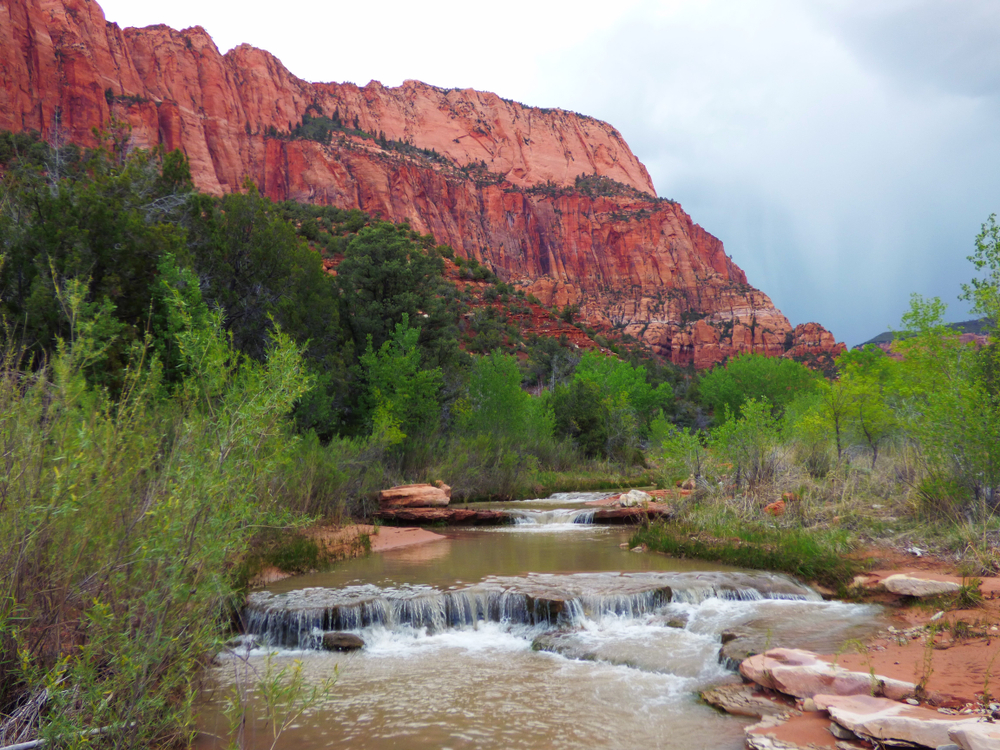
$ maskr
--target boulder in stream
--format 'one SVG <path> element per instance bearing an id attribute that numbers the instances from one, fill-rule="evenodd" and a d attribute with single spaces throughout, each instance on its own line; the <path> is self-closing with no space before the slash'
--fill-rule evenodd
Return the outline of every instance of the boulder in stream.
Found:
<path id="1" fill-rule="evenodd" d="M 413 508 L 444 507 L 450 503 L 451 489 L 446 485 L 436 486 L 429 484 L 413 484 L 398 486 L 383 490 L 379 494 L 380 508 Z"/>
<path id="2" fill-rule="evenodd" d="M 762 633 L 743 630 L 725 630 L 721 636 L 721 646 L 718 658 L 720 663 L 728 669 L 738 670 L 741 663 L 746 659 L 763 652 L 772 646 L 771 639 L 768 633 Z"/>
<path id="3" fill-rule="evenodd" d="M 343 652 L 359 650 L 364 648 L 365 644 L 364 640 L 358 636 L 350 633 L 334 631 L 324 633 L 322 640 L 322 645 L 325 650 Z"/>
<path id="4" fill-rule="evenodd" d="M 633 489 L 619 497 L 618 503 L 623 507 L 639 507 L 654 502 L 654 498 L 649 494 L 641 490 Z"/>

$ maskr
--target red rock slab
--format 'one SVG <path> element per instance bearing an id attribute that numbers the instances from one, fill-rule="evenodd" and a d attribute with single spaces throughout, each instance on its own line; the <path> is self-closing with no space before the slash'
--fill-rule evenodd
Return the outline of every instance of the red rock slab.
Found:
<path id="1" fill-rule="evenodd" d="M 831 720 L 825 712 L 815 712 L 797 713 L 780 722 L 765 721 L 747 728 L 746 733 L 748 747 L 761 750 L 822 749 L 839 750 L 840 745 L 829 729 Z M 870 743 L 860 740 L 850 742 L 842 746 L 869 749 L 874 746 Z"/>
<path id="2" fill-rule="evenodd" d="M 878 694 L 900 699 L 910 696 L 915 692 L 915 684 L 889 678 L 877 673 L 873 676 L 868 672 L 854 672 L 824 660 L 818 655 L 805 650 L 778 648 L 747 658 L 740 664 L 739 671 L 746 678 L 768 688 L 801 698 L 809 698 L 819 694 L 853 695 L 870 694 L 873 690 Z"/>
<path id="3" fill-rule="evenodd" d="M 948 731 L 979 724 L 981 720 L 964 715 L 948 715 L 926 708 L 868 695 L 815 695 L 814 700 L 817 707 L 828 712 L 837 723 L 862 736 L 876 740 L 892 740 L 912 743 L 933 748 L 950 743 Z"/>
<path id="4" fill-rule="evenodd" d="M 487 510 L 480 510 L 452 507 L 439 507 L 435 508 L 387 508 L 379 511 L 378 518 L 389 523 L 415 524 L 420 525 L 442 523 L 449 525 L 502 525 L 511 521 L 511 517 L 499 511 Z"/>
<path id="5" fill-rule="evenodd" d="M 593 520 L 593 524 L 636 524 L 661 518 L 669 518 L 673 510 L 668 506 L 651 504 L 646 507 L 608 508 L 596 511 Z"/>
<path id="6" fill-rule="evenodd" d="M 949 730 L 948 736 L 951 742 L 956 743 L 964 750 L 995 750 L 1000 747 L 1000 724 L 984 724 L 956 727 Z"/>
<path id="7" fill-rule="evenodd" d="M 405 527 L 387 527 L 383 526 L 370 535 L 372 552 L 379 552 L 443 540 L 447 538 L 423 528 Z"/>
<path id="8" fill-rule="evenodd" d="M 379 494 L 380 508 L 412 508 L 443 507 L 448 505 L 450 501 L 450 489 L 446 486 L 440 487 L 428 484 L 411 484 L 398 486 L 383 490 Z"/>

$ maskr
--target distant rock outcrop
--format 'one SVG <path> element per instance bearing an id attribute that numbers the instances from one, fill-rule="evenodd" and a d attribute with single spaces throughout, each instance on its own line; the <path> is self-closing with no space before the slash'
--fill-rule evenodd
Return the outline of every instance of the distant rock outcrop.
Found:
<path id="1" fill-rule="evenodd" d="M 817 323 L 793 328 L 765 293 L 753 288 L 717 239 L 697 225 L 675 202 L 658 199 L 648 173 L 613 126 L 564 110 L 530 108 L 486 92 L 438 88 L 410 80 L 399 87 L 307 82 L 293 76 L 271 53 L 243 45 L 222 55 L 204 28 L 179 31 L 163 26 L 119 29 L 93 0 L 9 0 L 0 7 L 0 128 L 18 131 L 33 129 L 51 136 L 55 122 L 72 141 L 93 146 L 93 129 L 105 127 L 112 115 L 130 125 L 134 144 L 184 150 L 198 188 L 216 194 L 240 189 L 248 176 L 271 198 L 355 208 L 410 226 L 490 266 L 503 280 L 519 285 L 547 305 L 577 305 L 586 325 L 632 334 L 675 363 L 707 367 L 741 351 L 795 357 L 822 364 L 844 349 Z"/>

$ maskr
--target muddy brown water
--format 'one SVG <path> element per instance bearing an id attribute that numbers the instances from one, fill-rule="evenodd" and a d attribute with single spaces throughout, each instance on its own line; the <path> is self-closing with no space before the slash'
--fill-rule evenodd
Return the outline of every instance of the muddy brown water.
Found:
<path id="1" fill-rule="evenodd" d="M 720 714 L 698 701 L 699 690 L 738 678 L 718 661 L 721 631 L 735 626 L 763 634 L 767 642 L 833 653 L 878 628 L 880 613 L 875 607 L 829 602 L 787 577 L 621 549 L 628 530 L 588 525 L 584 503 L 598 494 L 567 494 L 540 501 L 499 506 L 521 517 L 518 524 L 496 529 L 441 529 L 446 539 L 340 563 L 333 571 L 286 579 L 251 597 L 244 617 L 251 635 L 244 646 L 220 655 L 202 702 L 200 748 L 222 748 L 231 728 L 221 709 L 248 672 L 300 665 L 308 685 L 338 674 L 334 688 L 282 733 L 275 746 L 282 748 L 676 748 L 713 750 L 743 747 L 744 720 Z M 252 749 L 272 747 L 273 730 L 264 722 L 259 698 L 251 694 L 243 745 Z M 322 631 L 343 629 L 363 637 L 366 649 L 352 654 L 331 654 L 318 649 Z"/>

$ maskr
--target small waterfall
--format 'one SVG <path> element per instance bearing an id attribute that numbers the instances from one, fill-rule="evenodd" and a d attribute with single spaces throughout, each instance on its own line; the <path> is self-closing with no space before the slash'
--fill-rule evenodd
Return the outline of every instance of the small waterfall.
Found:
<path id="1" fill-rule="evenodd" d="M 535 574 L 522 577 L 493 577 L 464 589 L 443 591 L 427 586 L 407 586 L 383 589 L 373 585 L 352 586 L 340 589 L 304 589 L 279 595 L 266 592 L 251 593 L 244 614 L 245 630 L 270 645 L 295 648 L 317 648 L 323 632 L 333 630 L 358 630 L 374 626 L 395 629 L 407 627 L 436 632 L 456 628 L 468 628 L 484 622 L 552 628 L 576 627 L 603 617 L 636 618 L 654 613 L 673 602 L 696 604 L 711 598 L 750 602 L 766 599 L 818 600 L 820 596 L 782 576 L 729 573 L 704 574 L 647 572 L 643 573 Z"/>
<path id="2" fill-rule="evenodd" d="M 506 512 L 514 519 L 515 526 L 544 526 L 577 524 L 588 525 L 592 524 L 596 511 L 595 509 L 557 509 L 553 510 L 511 510 Z"/>

